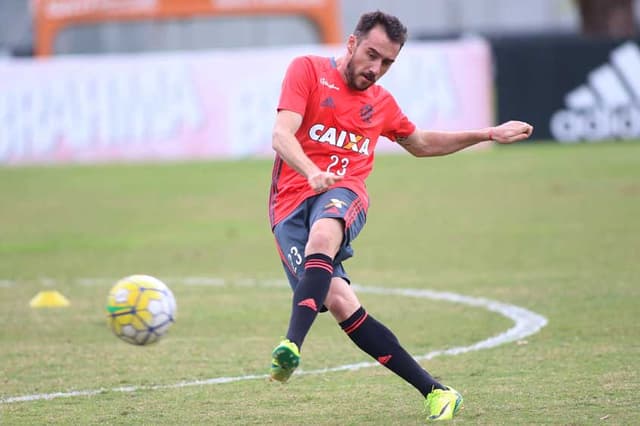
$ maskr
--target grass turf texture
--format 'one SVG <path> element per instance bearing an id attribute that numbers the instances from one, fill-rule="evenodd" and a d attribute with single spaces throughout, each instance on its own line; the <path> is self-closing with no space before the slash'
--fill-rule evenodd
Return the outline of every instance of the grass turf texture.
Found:
<path id="1" fill-rule="evenodd" d="M 270 164 L 267 160 L 184 164 L 0 169 L 0 280 L 0 327 L 0 398 L 77 390 L 106 389 L 100 395 L 0 404 L 0 424 L 321 424 L 342 425 L 423 423 L 419 393 L 383 368 L 295 377 L 287 386 L 260 380 L 124 393 L 110 390 L 122 386 L 172 385 L 179 382 L 267 373 L 272 348 L 286 330 L 290 300 L 289 288 L 245 284 L 283 278 L 266 217 Z M 638 304 L 640 293 L 640 143 L 612 143 L 592 145 L 527 144 L 432 159 L 414 159 L 407 156 L 379 157 L 369 184 L 372 201 L 367 226 L 355 244 L 356 256 L 345 265 L 355 281 L 368 286 L 432 289 L 488 298 L 525 307 L 549 318 L 549 325 L 526 341 L 423 363 L 429 371 L 464 394 L 466 407 L 457 424 L 638 424 L 637 396 L 640 391 Z M 486 310 L 428 300 L 362 294 L 365 307 L 394 330 L 411 353 L 420 354 L 448 347 L 472 344 L 508 329 L 512 322 Z M 106 327 L 104 308 L 107 292 L 116 279 L 135 273 L 148 273 L 166 281 L 178 300 L 178 320 L 165 339 L 155 346 L 135 347 L 118 340 Z M 302 352 L 302 368 L 308 370 L 367 361 L 325 313 L 315 324 Z M 70 308 L 30 309 L 29 298 L 51 285 L 72 301 Z M 221 278 L 224 286 L 186 285 L 176 279 L 195 276 Z M 87 277 L 104 278 L 86 285 L 77 280 Z"/>

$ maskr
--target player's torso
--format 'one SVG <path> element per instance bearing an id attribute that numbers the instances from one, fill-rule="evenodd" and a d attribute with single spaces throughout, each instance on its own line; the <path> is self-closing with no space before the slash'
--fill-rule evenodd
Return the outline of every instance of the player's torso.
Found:
<path id="1" fill-rule="evenodd" d="M 296 135 L 306 153 L 321 169 L 350 178 L 365 179 L 372 167 L 374 150 L 384 125 L 384 104 L 387 98 L 381 88 L 377 87 L 362 92 L 350 90 L 344 82 L 333 61 L 327 58 L 314 58 L 315 80 L 316 80 L 309 96 L 302 124 Z"/>
<path id="2" fill-rule="evenodd" d="M 344 177 L 336 186 L 348 188 L 358 195 L 365 211 L 368 207 L 368 198 L 365 182 L 373 167 L 374 151 L 380 135 L 384 133 L 388 111 L 394 102 L 391 96 L 379 86 L 375 86 L 365 91 L 352 91 L 344 82 L 332 58 L 308 57 L 313 66 L 313 72 L 309 75 L 310 90 L 307 97 L 301 125 L 296 133 L 296 137 L 308 157 L 323 171 L 329 171 Z M 308 184 L 306 178 L 287 165 L 278 157 L 274 165 L 273 180 L 270 198 L 270 214 L 272 226 L 294 210 L 304 199 L 316 195 Z"/>

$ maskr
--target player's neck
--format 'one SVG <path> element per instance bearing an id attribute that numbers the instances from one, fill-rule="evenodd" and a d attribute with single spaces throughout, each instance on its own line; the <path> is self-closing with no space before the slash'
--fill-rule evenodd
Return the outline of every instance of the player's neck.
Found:
<path id="1" fill-rule="evenodd" d="M 336 67 L 336 68 L 340 75 L 344 84 L 348 87 L 346 75 L 346 64 L 347 66 L 346 57 L 342 56 L 335 59 Z"/>

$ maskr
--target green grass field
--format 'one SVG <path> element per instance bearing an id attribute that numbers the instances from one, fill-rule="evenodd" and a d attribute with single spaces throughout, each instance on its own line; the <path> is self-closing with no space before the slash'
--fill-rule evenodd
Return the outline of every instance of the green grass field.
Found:
<path id="1" fill-rule="evenodd" d="M 270 160 L 165 165 L 127 165 L 0 169 L 0 424 L 134 424 L 415 425 L 423 423 L 422 397 L 412 388 L 382 367 L 295 376 L 287 386 L 265 380 L 272 347 L 286 330 L 290 300 L 266 215 Z M 577 145 L 527 144 L 429 159 L 394 156 L 379 157 L 369 185 L 372 200 L 367 226 L 354 245 L 356 256 L 345 265 L 355 282 L 367 287 L 445 291 L 520 306 L 547 318 L 549 323 L 536 334 L 489 349 L 421 361 L 432 374 L 465 394 L 465 407 L 456 424 L 640 424 L 640 195 L 640 142 Z M 454 347 L 471 345 L 512 328 L 512 320 L 480 307 L 406 296 L 362 293 L 364 307 L 393 329 L 411 353 L 418 355 Z M 142 272 L 165 280 L 178 300 L 178 321 L 159 344 L 136 348 L 117 339 L 106 326 L 104 306 L 109 288 L 119 277 Z M 304 346 L 302 368 L 309 371 L 371 361 L 351 344 L 327 314 L 317 320 Z M 31 309 L 28 300 L 43 289 L 57 289 L 72 302 L 68 308 Z M 244 379 L 224 384 L 212 380 L 223 377 Z"/>

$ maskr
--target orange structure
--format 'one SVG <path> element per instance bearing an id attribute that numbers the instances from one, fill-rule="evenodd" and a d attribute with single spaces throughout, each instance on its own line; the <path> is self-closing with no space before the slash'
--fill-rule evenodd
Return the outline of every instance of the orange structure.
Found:
<path id="1" fill-rule="evenodd" d="M 310 20 L 317 28 L 322 42 L 328 44 L 338 43 L 342 41 L 338 0 L 34 0 L 35 52 L 37 56 L 48 56 L 53 54 L 54 43 L 58 33 L 65 27 L 111 21 L 134 21 L 185 18 L 208 16 L 247 16 L 292 15 L 302 16 Z"/>

